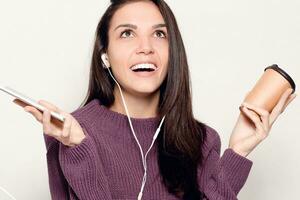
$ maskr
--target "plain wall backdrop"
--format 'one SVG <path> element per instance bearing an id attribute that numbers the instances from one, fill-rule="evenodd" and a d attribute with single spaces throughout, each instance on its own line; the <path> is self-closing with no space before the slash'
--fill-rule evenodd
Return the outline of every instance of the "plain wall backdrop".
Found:
<path id="1" fill-rule="evenodd" d="M 253 0 L 249 1 L 231 0 L 223 1 L 183 0 L 167 0 L 176 17 L 186 49 L 190 68 L 194 111 L 196 118 L 214 127 L 221 136 L 222 144 L 221 155 L 227 147 L 230 135 L 239 113 L 238 108 L 247 92 L 252 88 L 267 66 L 276 63 L 291 75 L 297 86 L 300 85 L 300 62 L 299 58 L 300 46 L 300 1 L 294 0 Z M 12 0 L 0 3 L 0 84 L 9 86 L 37 100 L 44 99 L 69 112 L 77 109 L 87 93 L 89 70 L 95 31 L 98 22 L 109 2 L 92 0 L 88 1 L 55 0 L 49 1 L 34 0 L 20 1 Z M 20 107 L 12 102 L 13 98 L 0 91 L 0 186 L 7 190 L 18 199 L 43 200 L 50 199 L 47 170 L 45 145 L 43 138 L 42 125 Z M 299 127 L 300 102 L 298 96 L 275 122 L 268 137 L 247 157 L 254 162 L 247 181 L 238 196 L 241 200 L 278 200 L 299 198 L 300 162 L 300 141 Z M 9 199 L 0 190 L 0 199 Z"/>

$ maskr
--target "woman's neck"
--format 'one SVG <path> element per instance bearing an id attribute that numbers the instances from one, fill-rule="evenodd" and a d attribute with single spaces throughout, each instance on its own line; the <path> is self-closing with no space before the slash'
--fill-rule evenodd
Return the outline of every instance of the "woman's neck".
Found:
<path id="1" fill-rule="evenodd" d="M 122 93 L 125 100 L 130 117 L 137 118 L 144 118 L 157 117 L 158 113 L 158 109 L 159 97 L 160 91 L 159 90 L 156 92 L 152 94 L 145 96 L 137 96 L 130 94 L 123 90 L 122 89 Z M 116 85 L 114 92 L 115 101 L 109 108 L 110 110 L 121 113 L 125 115 L 126 115 L 125 107 L 124 107 L 121 95 L 119 89 Z"/>

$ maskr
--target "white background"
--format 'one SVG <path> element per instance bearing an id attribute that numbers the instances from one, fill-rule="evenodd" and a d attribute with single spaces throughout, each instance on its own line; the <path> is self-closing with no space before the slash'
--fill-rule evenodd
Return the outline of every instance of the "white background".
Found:
<path id="1" fill-rule="evenodd" d="M 247 91 L 251 88 L 262 74 L 265 67 L 276 63 L 291 75 L 297 85 L 300 85 L 300 62 L 299 58 L 300 46 L 300 1 L 292 0 L 238 1 L 240 0 L 213 1 L 191 0 L 187 1 L 175 0 L 167 0 L 176 16 L 186 48 L 191 73 L 194 111 L 196 118 L 207 123 L 218 131 L 222 140 L 222 153 L 227 147 L 230 135 L 239 113 L 238 107 Z M 48 1 L 34 0 L 20 1 L 12 0 L 10 1 L 1 1 L 0 12 L 0 84 L 10 86 L 34 99 L 44 99 L 69 112 L 75 110 L 83 100 L 87 91 L 89 70 L 95 30 L 99 20 L 109 2 L 105 1 L 60 1 L 56 0 Z M 5 188 L 18 199 L 43 200 L 50 199 L 44 141 L 42 134 L 42 126 L 28 113 L 24 112 L 22 108 L 12 103 L 13 98 L 0 91 L 0 186 Z M 264 141 L 247 157 L 253 161 L 253 166 L 247 181 L 239 194 L 239 199 L 246 200 L 275 200 L 299 198 L 300 162 L 300 141 L 299 126 L 300 103 L 297 97 L 275 123 L 268 138 Z M 0 199 L 9 199 L 0 190 Z"/>

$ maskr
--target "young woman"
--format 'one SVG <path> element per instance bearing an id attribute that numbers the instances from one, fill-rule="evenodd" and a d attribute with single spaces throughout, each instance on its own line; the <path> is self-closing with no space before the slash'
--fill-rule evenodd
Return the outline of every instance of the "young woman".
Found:
<path id="1" fill-rule="evenodd" d="M 84 104 L 70 114 L 43 100 L 38 102 L 50 110 L 65 115 L 66 121 L 62 124 L 50 119 L 49 110 L 42 113 L 32 107 L 15 101 L 42 123 L 46 146 L 50 188 L 52 199 L 80 199 L 84 200 L 115 199 L 162 199 L 166 200 L 177 199 L 196 199 L 225 200 L 236 199 L 249 174 L 252 164 L 246 157 L 268 134 L 271 126 L 277 117 L 294 98 L 290 90 L 285 93 L 271 114 L 266 111 L 248 104 L 240 111 L 252 120 L 256 127 L 251 136 L 233 132 L 229 146 L 220 157 L 221 142 L 219 134 L 211 127 L 195 119 L 192 110 L 189 70 L 183 42 L 173 13 L 163 0 L 113 0 L 98 24 L 91 66 L 89 88 Z"/>

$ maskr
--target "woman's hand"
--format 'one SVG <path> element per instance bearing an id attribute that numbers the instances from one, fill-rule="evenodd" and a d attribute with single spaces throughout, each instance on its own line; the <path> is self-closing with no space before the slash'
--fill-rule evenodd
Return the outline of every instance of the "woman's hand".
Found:
<path id="1" fill-rule="evenodd" d="M 42 105 L 47 109 L 43 113 L 34 107 L 27 104 L 23 102 L 18 99 L 14 99 L 13 102 L 23 107 L 25 111 L 31 113 L 35 117 L 37 121 L 43 124 L 43 130 L 44 134 L 48 135 L 53 137 L 65 145 L 70 146 L 74 146 L 80 144 L 85 137 L 85 135 L 82 128 L 75 118 L 70 114 L 63 111 L 54 105 L 46 101 L 41 100 L 37 102 Z M 53 111 L 63 115 L 65 119 L 64 123 L 52 117 L 51 116 L 49 111 Z"/>
<path id="2" fill-rule="evenodd" d="M 256 107 L 258 106 L 250 105 L 244 102 L 240 107 L 243 116 L 240 117 L 231 135 L 229 143 L 229 148 L 232 148 L 236 152 L 241 155 L 245 157 L 262 141 L 268 136 L 272 126 L 275 121 L 278 117 L 285 109 L 288 105 L 296 96 L 296 94 L 291 94 L 293 90 L 288 88 L 283 94 L 278 102 L 272 111 L 271 114 L 266 110 Z M 245 133 L 241 132 L 244 126 Z"/>

